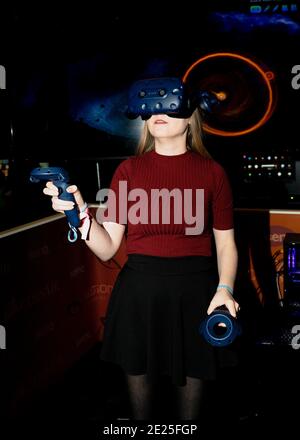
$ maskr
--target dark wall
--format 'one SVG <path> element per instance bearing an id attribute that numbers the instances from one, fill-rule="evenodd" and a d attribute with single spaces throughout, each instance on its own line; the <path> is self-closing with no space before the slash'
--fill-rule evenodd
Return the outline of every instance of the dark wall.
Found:
<path id="1" fill-rule="evenodd" d="M 228 52 L 241 54 L 255 61 L 265 70 L 272 72 L 276 106 L 270 119 L 261 127 L 246 135 L 226 137 L 205 132 L 204 141 L 211 154 L 226 168 L 234 188 L 236 207 L 298 208 L 300 204 L 290 206 L 286 182 L 277 181 L 244 183 L 241 172 L 243 152 L 291 152 L 295 160 L 299 160 L 298 133 L 298 113 L 299 91 L 292 87 L 292 67 L 298 64 L 300 29 L 299 14 L 286 14 L 283 21 L 267 14 L 258 18 L 248 14 L 250 2 L 240 1 L 211 1 L 200 5 L 197 12 L 192 4 L 179 7 L 166 3 L 160 4 L 159 8 L 151 6 L 130 8 L 127 4 L 107 4 L 100 8 L 91 2 L 58 8 L 51 2 L 9 6 L 3 11 L 1 32 L 3 36 L 0 54 L 7 69 L 7 90 L 0 106 L 7 108 L 1 124 L 1 159 L 10 159 L 10 177 L 6 184 L 6 206 L 10 207 L 11 214 L 1 228 L 31 219 L 36 210 L 42 215 L 51 210 L 35 197 L 37 190 L 28 185 L 28 172 L 41 162 L 68 167 L 74 175 L 74 180 L 83 186 L 89 200 L 94 202 L 97 189 L 96 162 L 108 157 L 126 157 L 135 153 L 138 121 L 128 121 L 124 115 L 127 88 L 134 80 L 154 76 L 182 76 L 191 65 L 201 57 L 212 52 Z M 207 69 L 206 76 L 219 77 L 232 91 L 232 107 L 239 94 L 251 103 L 246 116 L 254 121 L 262 111 L 264 88 L 244 65 L 241 70 L 242 80 L 236 84 L 234 75 L 230 75 L 230 67 L 216 63 Z M 245 112 L 238 106 L 234 120 L 222 116 L 215 122 L 225 128 L 245 126 Z M 109 166 L 101 166 L 102 182 L 108 183 L 117 160 L 113 160 Z M 25 190 L 36 203 L 36 209 L 27 210 L 23 195 Z M 256 194 L 266 191 L 259 201 Z M 16 209 L 21 200 L 25 206 Z M 232 65 L 233 70 L 239 67 Z"/>

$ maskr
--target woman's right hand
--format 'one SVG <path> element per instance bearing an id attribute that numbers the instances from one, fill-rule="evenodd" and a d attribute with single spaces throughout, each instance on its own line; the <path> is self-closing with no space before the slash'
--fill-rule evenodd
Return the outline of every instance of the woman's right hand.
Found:
<path id="1" fill-rule="evenodd" d="M 51 197 L 52 203 L 52 207 L 56 212 L 62 213 L 65 211 L 73 209 L 75 204 L 71 201 L 62 200 L 58 198 L 59 192 L 57 187 L 50 181 L 46 183 L 46 187 L 43 189 L 43 193 Z M 67 188 L 68 192 L 73 194 L 77 205 L 79 210 L 84 207 L 85 203 L 81 194 L 76 185 L 72 185 Z"/>

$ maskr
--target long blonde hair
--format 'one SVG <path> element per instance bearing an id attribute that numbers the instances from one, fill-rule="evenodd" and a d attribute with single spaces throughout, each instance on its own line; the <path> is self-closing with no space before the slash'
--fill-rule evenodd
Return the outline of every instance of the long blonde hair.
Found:
<path id="1" fill-rule="evenodd" d="M 201 115 L 199 109 L 197 108 L 190 117 L 189 122 L 187 133 L 187 149 L 191 150 L 201 155 L 201 156 L 211 158 L 211 156 L 206 149 L 203 143 L 202 138 L 202 128 Z M 137 148 L 136 154 L 141 155 L 145 153 L 154 149 L 154 138 L 151 134 L 146 123 L 145 123 Z"/>

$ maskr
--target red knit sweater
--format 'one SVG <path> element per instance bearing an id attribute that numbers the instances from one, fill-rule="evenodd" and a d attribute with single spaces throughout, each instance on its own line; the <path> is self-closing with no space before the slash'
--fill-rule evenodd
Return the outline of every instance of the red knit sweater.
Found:
<path id="1" fill-rule="evenodd" d="M 214 160 L 205 158 L 189 150 L 182 154 L 171 156 L 161 155 L 153 150 L 142 155 L 130 157 L 122 162 L 117 168 L 112 179 L 110 189 L 114 191 L 116 198 L 109 195 L 105 221 L 114 221 L 118 223 L 126 224 L 126 236 L 127 254 L 134 253 L 157 256 L 168 256 L 211 255 L 212 228 L 224 230 L 233 228 L 233 207 L 231 189 L 226 175 L 222 167 Z M 163 189 L 164 195 L 158 195 L 157 191 Z"/>

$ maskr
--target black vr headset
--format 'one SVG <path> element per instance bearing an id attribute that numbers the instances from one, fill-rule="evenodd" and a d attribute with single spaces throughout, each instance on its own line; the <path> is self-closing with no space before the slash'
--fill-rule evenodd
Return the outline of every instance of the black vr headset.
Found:
<path id="1" fill-rule="evenodd" d="M 152 115 L 159 114 L 166 114 L 171 117 L 184 118 L 189 118 L 198 105 L 204 112 L 211 112 L 213 106 L 217 105 L 217 99 L 212 93 L 204 91 L 196 93 L 191 90 L 180 78 L 172 77 L 164 77 L 162 78 L 156 78 L 141 80 L 136 82 L 130 87 L 128 97 L 128 105 L 126 114 L 129 119 L 134 119 L 140 116 L 144 120 L 149 119 Z"/>

